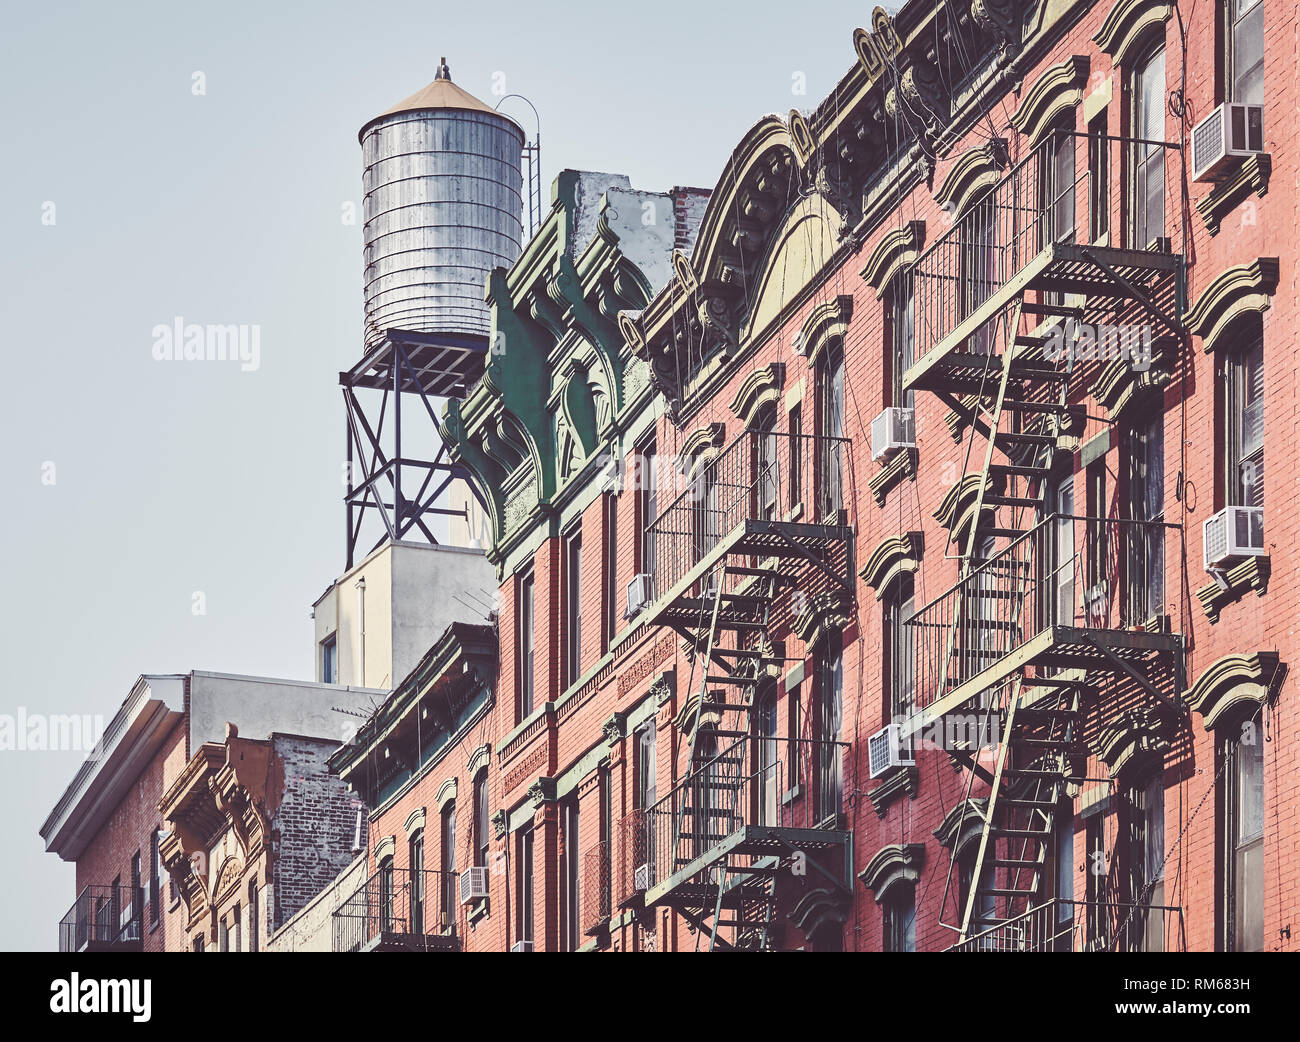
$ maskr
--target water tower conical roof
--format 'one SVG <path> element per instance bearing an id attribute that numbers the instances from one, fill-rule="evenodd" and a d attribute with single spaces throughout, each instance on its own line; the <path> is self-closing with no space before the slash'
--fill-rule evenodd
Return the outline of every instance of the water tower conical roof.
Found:
<path id="1" fill-rule="evenodd" d="M 513 124 L 514 120 L 483 102 L 453 82 L 446 61 L 443 56 L 434 80 L 423 88 L 367 122 L 358 134 L 359 139 L 363 138 L 366 130 L 376 122 L 403 113 L 436 110 L 456 110 L 478 112 L 490 114 Z"/>

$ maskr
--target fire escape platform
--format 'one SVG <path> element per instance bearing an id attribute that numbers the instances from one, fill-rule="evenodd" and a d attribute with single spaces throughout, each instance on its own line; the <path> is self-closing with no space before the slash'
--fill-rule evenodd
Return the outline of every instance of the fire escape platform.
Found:
<path id="1" fill-rule="evenodd" d="M 1027 291 L 1079 294 L 1090 300 L 1102 298 L 1112 301 L 1131 300 L 1133 293 L 1109 273 L 1148 293 L 1163 285 L 1172 289 L 1183 259 L 1178 254 L 1071 243 L 1055 243 L 1041 250 L 967 315 L 904 373 L 904 389 L 942 391 L 965 394 L 981 391 L 983 372 L 996 373 L 996 366 L 989 361 L 990 356 L 961 351 L 971 337 Z M 916 292 L 925 293 L 925 274 L 918 271 Z"/>
<path id="2" fill-rule="evenodd" d="M 1045 628 L 1012 651 L 1000 657 L 984 670 L 944 694 L 900 723 L 900 738 L 909 738 L 926 729 L 947 715 L 975 701 L 981 692 L 994 689 L 1027 668 L 1083 670 L 1084 676 L 1124 672 L 1113 660 L 1118 659 L 1139 670 L 1142 663 L 1165 656 L 1178 656 L 1184 643 L 1180 634 L 1131 630 L 1116 630 L 1053 625 Z M 1025 685 L 1032 685 L 1035 678 L 1026 678 Z"/>
<path id="3" fill-rule="evenodd" d="M 717 882 L 698 878 L 710 869 L 728 860 L 731 855 L 782 858 L 797 850 L 810 855 L 834 852 L 842 854 L 844 869 L 843 886 L 848 887 L 848 860 L 850 853 L 850 832 L 818 828 L 769 826 L 744 824 L 665 879 L 650 887 L 645 894 L 645 907 L 663 904 L 673 907 L 696 907 L 716 901 L 719 888 Z M 723 906 L 742 901 L 746 896 L 743 886 L 737 885 L 724 890 Z"/>
<path id="4" fill-rule="evenodd" d="M 455 934 L 418 934 L 389 931 L 384 931 L 364 943 L 355 950 L 362 952 L 410 952 L 417 951 L 440 952 L 456 952 L 460 950 L 459 939 Z"/>
<path id="5" fill-rule="evenodd" d="M 841 581 L 851 590 L 853 579 L 853 530 L 850 526 L 835 524 L 817 524 L 751 519 L 744 519 L 716 540 L 715 545 L 698 560 L 674 586 L 656 599 L 638 620 L 648 626 L 699 626 L 708 619 L 707 610 L 699 605 L 700 593 L 705 577 L 714 571 L 722 561 L 733 555 L 750 556 L 760 560 L 768 558 L 807 560 L 809 556 L 816 558 L 844 543 L 850 555 Z"/>

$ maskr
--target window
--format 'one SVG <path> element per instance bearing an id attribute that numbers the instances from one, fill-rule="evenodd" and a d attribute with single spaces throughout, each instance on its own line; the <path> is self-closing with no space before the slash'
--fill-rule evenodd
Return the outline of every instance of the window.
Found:
<path id="1" fill-rule="evenodd" d="M 1228 46 L 1227 50 L 1228 100 L 1252 104 L 1264 104 L 1264 0 L 1226 0 L 1226 10 L 1228 21 Z"/>
<path id="2" fill-rule="evenodd" d="M 424 882 L 425 877 L 424 852 L 424 840 L 423 829 L 417 829 L 410 838 L 408 848 L 408 861 L 410 880 L 410 907 L 411 933 L 418 935 L 425 933 Z"/>
<path id="3" fill-rule="evenodd" d="M 842 690 L 843 680 L 841 638 L 838 633 L 831 633 L 822 644 L 820 667 L 818 673 L 819 701 L 819 734 L 821 749 L 818 817 L 823 820 L 839 814 L 841 809 L 843 761 L 839 741 L 842 719 Z"/>
<path id="4" fill-rule="evenodd" d="M 249 951 L 255 953 L 259 951 L 260 937 L 259 907 L 259 893 L 257 880 L 255 876 L 249 883 L 248 890 L 249 944 Z"/>
<path id="5" fill-rule="evenodd" d="M 789 746 L 787 757 L 789 780 L 787 784 L 791 789 L 804 784 L 802 772 L 803 762 L 802 751 L 802 716 L 801 687 L 796 685 L 787 689 L 786 695 L 787 717 L 787 731 Z"/>
<path id="6" fill-rule="evenodd" d="M 802 488 L 804 441 L 802 434 L 802 406 L 797 404 L 789 410 L 790 454 L 789 497 L 788 508 L 792 511 L 802 503 Z"/>
<path id="7" fill-rule="evenodd" d="M 1047 506 L 1054 519 L 1051 524 L 1048 565 L 1050 569 L 1047 585 L 1048 598 L 1044 603 L 1049 615 L 1043 620 L 1045 625 L 1070 626 L 1075 625 L 1075 586 L 1076 582 L 1074 526 L 1075 506 L 1073 474 L 1065 474 L 1050 487 Z"/>
<path id="8" fill-rule="evenodd" d="M 976 204 L 976 208 L 960 220 L 964 235 L 961 258 L 962 268 L 962 316 L 968 316 L 977 310 L 993 293 L 997 286 L 997 245 L 991 198 Z M 971 337 L 966 348 L 973 353 L 987 354 L 991 352 L 996 323 L 995 317 L 982 325 Z"/>
<path id="9" fill-rule="evenodd" d="M 753 464 L 755 479 L 755 518 L 762 520 L 779 520 L 780 492 L 779 450 L 776 428 L 776 409 L 772 406 L 763 410 L 755 423 L 753 436 L 754 442 Z"/>
<path id="10" fill-rule="evenodd" d="M 528 827 L 520 831 L 518 842 L 518 859 L 516 903 L 517 909 L 517 932 L 519 941 L 532 943 L 534 939 L 534 835 L 532 827 Z"/>
<path id="11" fill-rule="evenodd" d="M 657 755 L 655 722 L 653 716 L 649 722 L 640 728 L 635 734 L 635 770 L 634 809 L 645 812 L 657 803 Z M 651 828 L 644 831 L 646 848 L 642 853 L 644 862 L 653 866 L 655 862 L 655 830 Z"/>
<path id="12" fill-rule="evenodd" d="M 1107 479 L 1106 462 L 1104 456 L 1087 465 L 1086 474 L 1087 554 L 1087 591 L 1085 596 L 1086 626 L 1096 628 L 1108 628 L 1111 565 L 1108 556 L 1107 528 L 1105 522 L 1107 515 Z"/>
<path id="13" fill-rule="evenodd" d="M 987 861 L 982 871 L 977 906 L 973 908 L 968 933 L 973 936 L 994 925 L 996 921 L 996 895 L 989 892 L 994 885 L 995 870 L 993 865 Z M 978 854 L 979 840 L 978 835 L 963 844 L 958 859 L 958 891 L 961 901 L 956 913 L 963 920 L 970 898 Z"/>
<path id="14" fill-rule="evenodd" d="M 1227 360 L 1227 504 L 1263 507 L 1264 427 L 1263 348 L 1261 332 L 1256 324 L 1250 328 L 1250 334 L 1240 349 L 1233 352 Z"/>
<path id="15" fill-rule="evenodd" d="M 151 866 L 149 884 L 149 898 L 150 920 L 151 925 L 157 925 L 160 919 L 161 885 L 161 880 L 163 869 L 160 848 L 160 833 L 159 829 L 154 829 L 151 834 L 150 844 L 151 860 Z"/>
<path id="16" fill-rule="evenodd" d="M 883 926 L 883 951 L 890 953 L 915 952 L 915 902 L 914 887 L 905 883 L 895 883 L 886 893 L 881 902 Z"/>
<path id="17" fill-rule="evenodd" d="M 576 952 L 581 946 L 580 898 L 579 893 L 580 838 L 578 801 L 576 796 L 565 801 L 561 809 L 561 834 L 562 852 L 561 879 L 563 891 L 563 912 L 562 951 Z"/>
<path id="18" fill-rule="evenodd" d="M 914 649 L 912 634 L 906 622 L 914 612 L 914 581 L 912 575 L 904 573 L 891 584 L 883 601 L 883 615 L 884 629 L 882 645 L 886 659 L 885 670 L 889 691 L 889 722 L 904 718 L 912 709 L 915 686 Z"/>
<path id="19" fill-rule="evenodd" d="M 1224 758 L 1221 791 L 1224 806 L 1222 872 L 1224 884 L 1220 902 L 1223 950 L 1262 952 L 1264 921 L 1263 897 L 1264 875 L 1263 852 L 1264 815 L 1264 743 L 1261 731 L 1261 715 L 1257 715 L 1234 728 L 1227 728 L 1221 740 L 1221 754 Z"/>
<path id="20" fill-rule="evenodd" d="M 484 768 L 476 774 L 473 785 L 474 817 L 473 827 L 474 835 L 474 852 L 473 865 L 486 868 L 489 862 L 490 838 L 490 826 L 488 780 L 488 771 Z"/>
<path id="21" fill-rule="evenodd" d="M 1076 228 L 1076 140 L 1074 134 L 1073 110 L 1068 121 L 1060 124 L 1051 131 L 1046 143 L 1049 172 L 1047 205 L 1045 209 L 1049 219 L 1045 237 L 1053 243 L 1066 243 L 1074 241 Z"/>
<path id="22" fill-rule="evenodd" d="M 617 542 L 618 496 L 611 492 L 604 496 L 605 514 L 604 530 L 605 534 L 603 551 L 605 563 L 603 589 L 602 615 L 603 619 L 602 654 L 608 653 L 617 632 L 619 587 L 618 582 L 618 546 Z"/>
<path id="23" fill-rule="evenodd" d="M 843 508 L 841 465 L 843 452 L 842 438 L 844 433 L 844 360 L 841 346 L 838 342 L 826 349 L 819 357 L 818 372 L 820 455 L 820 514 L 823 519 L 829 518 Z"/>
<path id="24" fill-rule="evenodd" d="M 905 275 L 892 280 L 888 295 L 888 332 L 890 367 L 889 399 L 887 404 L 893 407 L 913 408 L 914 404 L 914 393 L 903 390 L 903 377 L 913 363 L 915 345 L 914 328 L 913 289 L 911 279 Z"/>
<path id="25" fill-rule="evenodd" d="M 1165 233 L 1165 151 L 1161 144 L 1165 139 L 1165 51 L 1162 43 L 1135 71 L 1132 82 L 1133 136 L 1137 140 L 1133 146 L 1134 193 L 1133 198 L 1133 247 L 1144 250 Z"/>
<path id="26" fill-rule="evenodd" d="M 320 648 L 321 666 L 321 682 L 332 684 L 337 682 L 337 634 L 332 634 L 321 642 Z"/>
<path id="27" fill-rule="evenodd" d="M 223 953 L 230 952 L 229 941 L 229 929 L 227 921 L 223 918 L 220 922 L 218 928 L 218 951 Z"/>
<path id="28" fill-rule="evenodd" d="M 233 949 L 236 953 L 242 951 L 242 908 L 237 902 L 233 907 L 231 917 L 231 921 L 233 929 Z"/>
<path id="29" fill-rule="evenodd" d="M 598 783 L 600 807 L 601 881 L 602 890 L 601 899 L 601 908 L 604 916 L 609 916 L 612 909 L 613 877 L 613 790 L 610 768 L 603 764 L 598 770 Z"/>
<path id="30" fill-rule="evenodd" d="M 778 706 L 775 689 L 769 685 L 758 701 L 755 723 L 756 757 L 755 769 L 757 788 L 756 824 L 772 826 L 779 824 L 779 806 L 782 784 L 778 739 Z"/>
<path id="31" fill-rule="evenodd" d="M 656 439 L 651 437 L 639 446 L 636 489 L 638 522 L 641 532 L 638 567 L 638 572 L 653 574 L 655 570 L 654 561 L 655 554 L 653 524 L 658 516 L 656 461 Z"/>
<path id="32" fill-rule="evenodd" d="M 379 863 L 378 874 L 379 917 L 381 932 L 391 932 L 393 928 L 394 910 L 394 868 L 392 856 L 388 856 Z"/>
<path id="33" fill-rule="evenodd" d="M 129 936 L 133 939 L 139 939 L 139 925 L 142 921 L 143 913 L 142 860 L 141 850 L 137 850 L 132 856 L 131 865 L 131 888 L 126 909 L 127 916 L 129 923 Z"/>
<path id="34" fill-rule="evenodd" d="M 1058 805 L 1054 825 L 1053 863 L 1054 867 L 1054 895 L 1057 902 L 1055 942 L 1054 949 L 1064 951 L 1071 951 L 1073 947 L 1073 935 L 1075 922 L 1074 847 L 1074 816 L 1072 804 L 1067 800 Z"/>
<path id="35" fill-rule="evenodd" d="M 1108 867 L 1105 840 L 1105 816 L 1098 811 L 1086 819 L 1085 836 L 1086 865 L 1085 899 L 1088 905 L 1087 928 L 1087 937 L 1090 947 L 1104 946 L 1109 940 L 1108 919 L 1104 903 L 1110 890 L 1107 885 Z"/>
<path id="36" fill-rule="evenodd" d="M 534 610 L 535 588 L 534 574 L 530 571 L 520 578 L 518 588 L 517 618 L 518 622 L 517 645 L 519 649 L 519 681 L 518 686 L 519 694 L 518 717 L 521 722 L 532 714 L 534 705 L 535 677 L 535 643 L 535 621 Z"/>
<path id="37" fill-rule="evenodd" d="M 1128 438 L 1128 501 L 1130 522 L 1127 541 L 1128 595 L 1127 624 L 1140 626 L 1162 610 L 1164 600 L 1163 481 L 1163 416 L 1160 409 L 1152 409 L 1150 418 L 1131 429 Z"/>
<path id="38" fill-rule="evenodd" d="M 699 561 L 712 550 L 721 534 L 721 515 L 719 509 L 719 494 L 716 469 L 710 459 L 697 459 L 694 464 L 694 471 L 691 481 L 692 546 L 693 556 L 692 561 Z"/>
<path id="39" fill-rule="evenodd" d="M 1089 236 L 1091 241 L 1097 242 L 1107 235 L 1109 230 L 1109 157 L 1106 110 L 1103 110 L 1088 123 L 1089 173 Z"/>
<path id="40" fill-rule="evenodd" d="M 204 938 L 202 934 L 198 934 L 193 938 L 192 949 L 194 953 L 203 953 L 205 950 Z"/>
<path id="41" fill-rule="evenodd" d="M 564 687 L 569 686 L 576 682 L 581 673 L 581 621 L 582 567 L 581 563 L 582 537 L 580 528 L 574 530 L 565 538 L 563 554 L 564 568 L 564 600 L 566 647 L 564 662 Z"/>
<path id="42" fill-rule="evenodd" d="M 1162 771 L 1157 771 L 1144 782 L 1128 790 L 1126 799 L 1128 820 L 1128 870 L 1130 902 L 1148 911 L 1135 911 L 1128 925 L 1127 938 L 1129 950 L 1148 951 L 1164 951 L 1164 916 L 1161 907 L 1164 903 L 1163 866 L 1164 858 L 1164 792 Z"/>
<path id="43" fill-rule="evenodd" d="M 450 923 L 450 913 L 456 906 L 457 897 L 456 893 L 457 853 L 456 849 L 457 831 L 456 802 L 452 799 L 443 810 L 441 817 L 442 846 L 441 855 L 441 921 L 436 925 L 440 928 Z"/>

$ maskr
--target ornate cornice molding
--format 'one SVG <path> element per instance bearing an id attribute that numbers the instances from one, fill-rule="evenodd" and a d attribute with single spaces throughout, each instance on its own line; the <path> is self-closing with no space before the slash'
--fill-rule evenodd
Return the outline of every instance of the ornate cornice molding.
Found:
<path id="1" fill-rule="evenodd" d="M 1135 709 L 1120 713 L 1102 727 L 1096 738 L 1097 754 L 1100 760 L 1107 765 L 1111 777 L 1115 778 L 1136 765 L 1153 761 L 1161 763 L 1171 744 L 1168 725 L 1153 710 Z"/>
<path id="2" fill-rule="evenodd" d="M 445 806 L 450 802 L 456 799 L 457 795 L 457 779 L 454 777 L 450 777 L 443 782 L 438 790 L 434 801 L 440 814 L 444 810 Z"/>
<path id="3" fill-rule="evenodd" d="M 978 489 L 982 474 L 972 473 L 966 475 L 949 489 L 932 515 L 959 543 L 966 541 L 973 518 Z M 982 510 L 981 524 L 992 516 L 993 508 L 985 504 Z M 987 480 L 987 490 L 993 490 L 994 484 L 992 477 Z"/>
<path id="4" fill-rule="evenodd" d="M 869 555 L 859 575 L 875 593 L 877 602 L 881 600 L 892 582 L 903 573 L 917 573 L 923 556 L 924 536 L 922 531 L 910 531 L 905 533 L 883 539 Z"/>
<path id="5" fill-rule="evenodd" d="M 378 864 L 388 857 L 394 856 L 396 849 L 396 841 L 395 836 L 390 835 L 380 838 L 373 848 L 372 857 L 375 864 Z"/>
<path id="6" fill-rule="evenodd" d="M 954 217 L 962 214 L 979 195 L 998 182 L 1007 165 L 1008 155 L 1006 142 L 1002 139 L 993 139 L 983 145 L 971 148 L 964 152 L 953 162 L 933 195 L 935 202 Z"/>
<path id="7" fill-rule="evenodd" d="M 528 787 L 525 798 L 532 803 L 535 811 L 545 804 L 553 802 L 557 799 L 557 779 L 546 776 L 539 776 Z"/>
<path id="8" fill-rule="evenodd" d="M 861 278 L 875 290 L 878 299 L 882 299 L 892 280 L 914 262 L 919 257 L 925 241 L 926 226 L 924 221 L 914 220 L 885 234 L 877 244 L 860 273 Z"/>
<path id="9" fill-rule="evenodd" d="M 1187 330 L 1202 339 L 1204 351 L 1214 350 L 1221 335 L 1239 318 L 1250 313 L 1263 314 L 1271 305 L 1271 299 L 1278 286 L 1280 267 L 1277 257 L 1261 257 L 1249 263 L 1234 266 L 1225 270 L 1206 287 L 1188 311 L 1185 320 Z"/>
<path id="10" fill-rule="evenodd" d="M 504 809 L 500 809 L 492 814 L 491 820 L 494 836 L 498 840 L 504 837 L 508 830 L 508 817 Z"/>
<path id="11" fill-rule="evenodd" d="M 426 821 L 426 809 L 422 806 L 413 810 L 408 816 L 404 824 L 404 831 L 409 840 L 413 836 L 416 831 L 424 828 Z"/>
<path id="12" fill-rule="evenodd" d="M 915 480 L 918 466 L 918 452 L 914 449 L 900 449 L 868 480 L 868 487 L 877 505 L 883 507 L 890 491 L 902 482 L 904 478 Z"/>
<path id="13" fill-rule="evenodd" d="M 881 848 L 858 875 L 859 880 L 872 892 L 877 903 L 881 902 L 889 889 L 899 882 L 916 885 L 925 859 L 925 845 L 921 843 L 890 844 Z"/>
<path id="14" fill-rule="evenodd" d="M 1267 194 L 1271 172 L 1271 156 L 1267 153 L 1255 153 L 1245 158 L 1227 178 L 1219 182 L 1204 196 L 1195 203 L 1197 210 L 1211 235 L 1217 235 L 1223 219 L 1237 207 L 1248 195 L 1253 194 L 1261 198 Z"/>
<path id="15" fill-rule="evenodd" d="M 942 846 L 957 854 L 984 826 L 987 803 L 987 798 L 969 799 L 963 800 L 952 807 L 937 828 L 933 830 L 933 834 Z"/>
<path id="16" fill-rule="evenodd" d="M 1117 358 L 1105 363 L 1097 376 L 1094 388 L 1094 397 L 1109 413 L 1112 421 L 1119 420 L 1131 404 L 1144 398 L 1147 394 L 1161 391 L 1171 383 L 1174 359 L 1172 346 L 1165 338 L 1153 342 L 1151 363 L 1146 369 L 1137 370 L 1130 358 Z"/>
<path id="17" fill-rule="evenodd" d="M 1116 65 L 1126 64 L 1134 55 L 1134 49 L 1141 43 L 1148 32 L 1168 20 L 1172 12 L 1172 4 L 1153 0 L 1116 0 L 1098 31 L 1092 38 L 1101 50 L 1111 56 Z"/>
<path id="18" fill-rule="evenodd" d="M 1031 145 L 1036 145 L 1065 111 L 1077 107 L 1082 101 L 1090 70 L 1090 59 L 1084 55 L 1073 55 L 1063 61 L 1046 69 L 1023 95 L 1019 104 L 1009 121 L 1013 128 L 1028 138 Z"/>
<path id="19" fill-rule="evenodd" d="M 792 628 L 802 641 L 809 646 L 815 645 L 829 634 L 848 625 L 852 617 L 852 603 L 847 591 L 839 586 L 827 589 L 808 597 L 803 611 L 793 620 Z"/>
<path id="20" fill-rule="evenodd" d="M 825 927 L 832 925 L 843 927 L 847 922 L 851 904 L 851 894 L 839 887 L 819 887 L 806 892 L 799 900 L 789 914 L 791 921 L 808 939 Z"/>
<path id="21" fill-rule="evenodd" d="M 805 320 L 797 335 L 797 343 L 807 359 L 809 366 L 813 366 L 820 355 L 832 341 L 843 338 L 847 332 L 853 308 L 853 297 L 847 294 L 840 294 L 814 307 Z"/>
<path id="22" fill-rule="evenodd" d="M 778 402 L 785 380 L 785 364 L 775 361 L 767 366 L 752 371 L 742 383 L 730 405 L 730 409 L 741 421 L 744 428 L 749 429 L 755 425 L 764 409 Z"/>
<path id="23" fill-rule="evenodd" d="M 1255 590 L 1258 596 L 1262 596 L 1267 592 L 1271 570 L 1270 558 L 1266 555 L 1255 555 L 1247 558 L 1223 573 L 1226 589 L 1217 582 L 1212 581 L 1197 590 L 1197 596 L 1210 623 L 1216 625 L 1225 606 L 1240 600 L 1250 588 Z"/>
<path id="24" fill-rule="evenodd" d="M 477 775 L 479 771 L 486 768 L 490 764 L 491 750 L 491 743 L 485 743 L 474 750 L 467 762 L 467 776 L 472 779 Z"/>
<path id="25" fill-rule="evenodd" d="M 602 735 L 605 742 L 609 745 L 613 745 L 622 740 L 627 734 L 626 726 L 627 720 L 625 713 L 616 711 L 602 724 Z"/>
<path id="26" fill-rule="evenodd" d="M 892 769 L 882 778 L 881 783 L 868 793 L 878 818 L 883 819 L 886 815 L 889 805 L 904 794 L 911 799 L 915 799 L 919 790 L 919 769 L 914 766 L 900 766 Z"/>
<path id="27" fill-rule="evenodd" d="M 725 426 L 721 423 L 716 422 L 706 424 L 694 430 L 683 439 L 678 458 L 682 470 L 689 471 L 698 461 L 712 450 L 721 449 L 725 436 Z"/>
<path id="28" fill-rule="evenodd" d="M 1235 654 L 1222 657 L 1207 667 L 1185 693 L 1184 700 L 1190 709 L 1202 716 L 1206 730 L 1212 731 L 1233 714 L 1240 707 L 1250 705 L 1262 705 L 1269 701 L 1280 658 L 1276 651 L 1258 651 L 1248 654 Z"/>

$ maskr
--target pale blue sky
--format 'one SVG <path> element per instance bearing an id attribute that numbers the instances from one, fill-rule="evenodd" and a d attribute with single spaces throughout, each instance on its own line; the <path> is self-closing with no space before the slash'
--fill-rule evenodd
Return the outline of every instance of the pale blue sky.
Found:
<path id="1" fill-rule="evenodd" d="M 563 166 L 628 173 L 635 187 L 710 186 L 743 131 L 764 113 L 818 104 L 854 60 L 851 31 L 870 20 L 871 4 L 828 0 L 802 7 L 781 3 L 473 3 L 22 3 L 6 0 L 0 49 L 0 101 L 7 147 L 0 172 L 0 316 L 6 373 L 0 423 L 0 535 L 10 555 L 0 605 L 0 643 L 5 673 L 0 712 L 113 714 L 139 673 L 204 669 L 309 679 L 313 646 L 308 607 L 343 565 L 342 410 L 336 377 L 361 351 L 361 228 L 339 219 L 344 202 L 360 202 L 359 126 L 430 80 L 443 54 L 460 86 L 490 100 L 494 72 L 541 110 L 545 186 Z M 51 949 L 74 894 L 73 868 L 44 853 L 36 831 L 79 763 L 75 753 L 0 752 L 5 900 L 0 948 Z M 152 328 L 179 315 L 192 322 L 260 324 L 262 366 L 252 373 L 227 363 L 163 364 L 151 359 Z M 206 595 L 207 615 L 191 614 L 193 592 Z M 206 77 L 206 95 L 191 93 L 195 71 Z M 807 95 L 793 95 L 796 73 L 806 77 Z M 44 464 L 54 463 L 54 485 L 41 483 Z M 44 203 L 54 203 L 54 225 L 42 223 Z"/>

